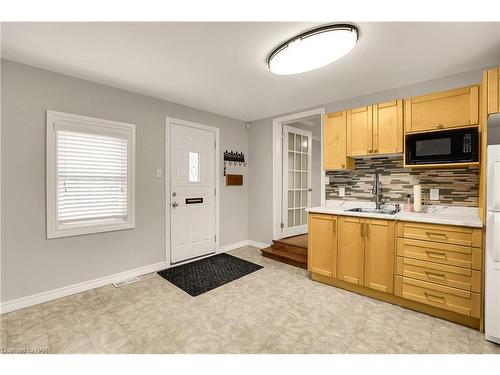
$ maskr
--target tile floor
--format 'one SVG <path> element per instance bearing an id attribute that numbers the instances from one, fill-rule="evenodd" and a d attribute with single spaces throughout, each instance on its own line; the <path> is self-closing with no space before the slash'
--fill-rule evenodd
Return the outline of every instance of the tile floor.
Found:
<path id="1" fill-rule="evenodd" d="M 117 289 L 112 286 L 107 286 L 10 313 L 1 315 L 1 352 L 22 351 L 27 348 L 50 353 L 495 353 L 500 354 L 500 346 L 486 341 L 481 333 L 452 323 L 325 285 L 311 281 L 306 271 L 264 258 L 255 247 L 243 247 L 230 253 L 264 266 L 263 269 L 197 297 L 193 298 L 155 274 L 145 275 L 141 282 Z"/>

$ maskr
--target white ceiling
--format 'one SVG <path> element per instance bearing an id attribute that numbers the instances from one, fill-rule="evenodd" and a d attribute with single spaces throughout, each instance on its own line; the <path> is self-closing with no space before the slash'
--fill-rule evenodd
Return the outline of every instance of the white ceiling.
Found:
<path id="1" fill-rule="evenodd" d="M 2 23 L 2 53 L 5 58 L 69 75 L 105 84 L 248 121 L 295 111 L 322 104 L 497 64 L 500 62 L 500 23 L 356 23 L 360 29 L 360 38 L 354 50 L 339 61 L 318 70 L 293 76 L 276 76 L 269 71 L 266 64 L 266 56 L 276 45 L 298 33 L 318 25 L 314 23 L 279 22 L 255 23 Z"/>

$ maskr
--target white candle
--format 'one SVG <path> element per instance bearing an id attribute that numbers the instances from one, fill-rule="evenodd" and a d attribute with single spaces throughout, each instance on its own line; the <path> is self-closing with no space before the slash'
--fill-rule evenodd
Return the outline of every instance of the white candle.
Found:
<path id="1" fill-rule="evenodd" d="M 421 210 L 421 201 L 422 203 L 421 194 L 421 185 L 414 185 L 414 211 L 416 212 L 420 212 Z"/>

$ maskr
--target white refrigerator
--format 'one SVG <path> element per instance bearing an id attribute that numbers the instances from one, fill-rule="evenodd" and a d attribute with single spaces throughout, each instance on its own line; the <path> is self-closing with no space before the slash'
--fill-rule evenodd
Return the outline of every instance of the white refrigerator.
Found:
<path id="1" fill-rule="evenodd" d="M 485 281 L 485 336 L 487 340 L 500 343 L 500 144 L 487 146 L 487 211 L 486 234 Z"/>

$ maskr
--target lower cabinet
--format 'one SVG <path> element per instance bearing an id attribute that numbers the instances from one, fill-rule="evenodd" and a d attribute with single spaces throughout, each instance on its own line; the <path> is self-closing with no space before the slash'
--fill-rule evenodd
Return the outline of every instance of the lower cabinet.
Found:
<path id="1" fill-rule="evenodd" d="M 393 221 L 344 216 L 339 218 L 338 279 L 384 292 L 393 293 L 393 285 L 395 244 L 395 227 Z"/>
<path id="2" fill-rule="evenodd" d="M 482 300 L 482 283 L 483 243 L 482 228 L 400 221 L 350 216 L 309 213 L 309 222 L 308 267 L 313 279 L 349 290 L 420 311 L 475 328 L 483 329 Z"/>
<path id="3" fill-rule="evenodd" d="M 309 214 L 308 249 L 314 249 L 314 251 L 308 251 L 308 271 L 330 277 L 336 277 L 337 261 L 337 216 L 321 214 Z"/>
<path id="4" fill-rule="evenodd" d="M 364 219 L 357 217 L 341 216 L 339 219 L 339 238 L 338 261 L 338 274 L 337 278 L 344 281 L 359 285 L 363 285 L 364 281 L 364 244 L 365 240 L 364 231 Z"/>
<path id="5" fill-rule="evenodd" d="M 387 220 L 367 219 L 366 222 L 365 253 L 365 286 L 382 292 L 393 293 L 394 279 L 395 241 L 395 222 Z"/>

